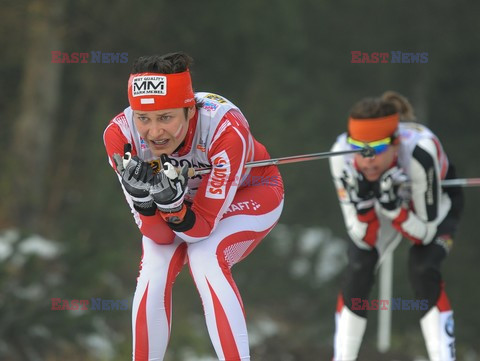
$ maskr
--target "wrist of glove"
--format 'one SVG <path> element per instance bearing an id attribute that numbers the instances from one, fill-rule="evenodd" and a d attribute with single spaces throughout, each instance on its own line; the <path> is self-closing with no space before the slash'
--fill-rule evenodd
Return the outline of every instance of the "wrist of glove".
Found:
<path id="1" fill-rule="evenodd" d="M 381 210 L 383 214 L 392 219 L 396 217 L 400 213 L 402 205 L 404 204 L 404 200 L 399 194 L 400 186 L 408 179 L 401 168 L 394 166 L 383 173 L 375 184 L 374 189 L 375 198 L 377 199 L 381 207 Z"/>
<path id="2" fill-rule="evenodd" d="M 150 164 L 142 160 L 136 156 L 131 156 L 131 144 L 125 144 L 123 157 L 115 153 L 113 156 L 117 171 L 120 175 L 122 184 L 126 191 L 131 197 L 135 209 L 141 214 L 147 216 L 151 216 L 155 214 L 157 208 L 149 191 L 150 189 L 154 174 Z"/>
<path id="3" fill-rule="evenodd" d="M 166 155 L 162 155 L 163 170 L 154 175 L 150 189 L 150 194 L 158 210 L 162 212 L 162 216 L 167 222 L 178 223 L 182 221 L 185 215 L 186 209 L 184 202 L 185 195 L 188 190 L 188 165 L 184 165 L 179 172 L 175 169 Z"/>

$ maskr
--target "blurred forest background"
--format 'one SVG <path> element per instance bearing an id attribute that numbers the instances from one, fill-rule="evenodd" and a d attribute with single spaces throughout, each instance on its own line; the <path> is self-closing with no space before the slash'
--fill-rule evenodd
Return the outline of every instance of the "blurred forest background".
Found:
<path id="1" fill-rule="evenodd" d="M 184 50 L 196 60 L 192 70 L 195 90 L 219 93 L 236 103 L 248 118 L 255 137 L 266 145 L 273 157 L 328 151 L 339 133 L 345 130 L 348 111 L 354 102 L 366 96 L 377 96 L 390 88 L 410 98 L 419 118 L 439 136 L 460 177 L 479 177 L 480 97 L 480 1 L 356 1 L 351 0 L 207 1 L 167 1 L 19 0 L 2 2 L 0 14 L 0 254 L 0 359 L 9 361 L 66 360 L 127 360 L 131 358 L 130 306 L 128 311 L 52 311 L 51 298 L 128 300 L 131 305 L 141 252 L 140 236 L 114 174 L 108 164 L 101 134 L 111 118 L 127 107 L 127 79 L 135 57 Z M 248 258 L 232 270 L 245 302 L 254 361 L 330 360 L 332 353 L 335 302 L 344 270 L 347 238 L 326 160 L 281 166 L 286 188 L 286 205 L 279 225 Z M 455 314 L 458 361 L 479 361 L 480 295 L 478 268 L 480 253 L 478 223 L 480 188 L 466 188 L 466 208 L 453 250 L 444 265 L 444 275 Z M 206 330 L 201 303 L 186 267 L 174 286 L 173 329 L 166 361 L 215 360 Z M 394 311 L 391 350 L 383 354 L 376 352 L 376 312 L 371 312 L 359 361 L 426 360 L 426 352 L 415 311 Z M 376 52 L 428 52 L 428 64 L 351 64 L 351 51 Z M 128 63 L 52 63 L 52 52 L 128 52 Z M 412 298 L 405 267 L 408 241 L 404 240 L 395 253 L 394 297 Z"/>

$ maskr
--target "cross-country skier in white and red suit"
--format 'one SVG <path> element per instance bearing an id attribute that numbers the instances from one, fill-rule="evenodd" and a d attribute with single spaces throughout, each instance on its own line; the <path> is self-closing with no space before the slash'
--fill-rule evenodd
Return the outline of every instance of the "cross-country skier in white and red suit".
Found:
<path id="1" fill-rule="evenodd" d="M 128 203 L 142 235 L 143 252 L 140 272 L 134 297 L 132 317 L 133 337 L 133 361 L 163 360 L 170 335 L 172 307 L 171 300 L 173 282 L 186 262 L 203 303 L 208 332 L 219 360 L 233 361 L 250 360 L 248 337 L 243 303 L 231 273 L 231 267 L 248 255 L 273 228 L 281 215 L 284 199 L 283 182 L 276 166 L 244 168 L 246 162 L 270 158 L 264 146 L 256 141 L 242 112 L 225 97 L 210 93 L 193 93 L 189 68 L 192 59 L 184 53 L 172 53 L 167 55 L 142 57 L 136 60 L 128 84 L 128 95 L 130 106 L 112 120 L 104 131 L 104 140 L 110 164 L 116 171 Z M 188 179 L 188 167 L 212 166 L 211 174 Z M 178 169 L 172 177 L 172 166 Z M 164 164 L 157 167 L 161 158 Z"/>
<path id="2" fill-rule="evenodd" d="M 410 282 L 417 300 L 428 300 L 428 309 L 424 310 L 420 322 L 430 361 L 455 361 L 453 325 L 453 314 L 443 283 L 440 268 L 442 262 L 450 250 L 463 205 L 463 196 L 460 188 L 441 188 L 441 179 L 455 178 L 455 172 L 438 139 L 428 128 L 417 123 L 398 121 L 414 119 L 412 107 L 406 98 L 397 93 L 389 91 L 377 98 L 366 98 L 355 104 L 350 113 L 348 132 L 340 135 L 331 150 L 339 151 L 365 147 L 367 144 L 376 150 L 375 158 L 365 158 L 358 154 L 330 158 L 331 170 L 348 233 L 352 241 L 349 246 L 345 283 L 338 299 L 334 345 L 334 361 L 356 361 L 367 322 L 366 311 L 352 306 L 352 299 L 367 299 L 374 281 L 374 275 L 377 264 L 390 245 L 394 247 L 402 237 L 411 241 L 408 266 Z M 409 182 L 407 189 L 400 185 Z"/>

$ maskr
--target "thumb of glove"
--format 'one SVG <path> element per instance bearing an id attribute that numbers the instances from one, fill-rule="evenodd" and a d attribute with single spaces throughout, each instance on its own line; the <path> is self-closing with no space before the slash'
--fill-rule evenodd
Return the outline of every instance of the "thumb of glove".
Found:
<path id="1" fill-rule="evenodd" d="M 123 163 L 123 157 L 120 155 L 116 153 L 113 154 L 113 158 L 116 168 L 117 172 L 121 174 L 125 171 L 125 169 Z"/>
<path id="2" fill-rule="evenodd" d="M 390 175 L 388 176 L 383 178 L 380 183 L 380 192 L 383 192 L 388 191 L 393 188 L 394 184 L 394 181 L 392 176 Z"/>
<path id="3" fill-rule="evenodd" d="M 164 167 L 163 171 L 167 177 L 171 180 L 174 180 L 178 178 L 178 174 L 174 166 L 170 163 L 164 163 L 163 166 Z"/>

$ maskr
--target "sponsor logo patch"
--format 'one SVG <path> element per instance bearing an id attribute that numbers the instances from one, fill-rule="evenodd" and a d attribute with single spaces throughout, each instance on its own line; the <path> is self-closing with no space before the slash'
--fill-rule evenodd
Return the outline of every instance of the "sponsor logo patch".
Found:
<path id="1" fill-rule="evenodd" d="M 214 103 L 208 101 L 204 103 L 202 108 L 206 110 L 213 111 L 215 111 L 218 107 L 218 105 Z"/>
<path id="2" fill-rule="evenodd" d="M 347 199 L 347 193 L 345 189 L 346 188 L 338 188 L 337 192 L 338 194 L 339 199 L 342 201 L 346 201 Z"/>
<path id="3" fill-rule="evenodd" d="M 453 316 L 451 315 L 449 315 L 447 321 L 446 319 L 445 327 L 445 331 L 449 337 L 454 337 L 454 323 Z"/>
<path id="4" fill-rule="evenodd" d="M 158 95 L 163 96 L 167 94 L 167 78 L 164 76 L 137 76 L 132 79 L 132 93 L 133 97 L 143 96 L 148 95 Z"/>
<path id="5" fill-rule="evenodd" d="M 196 147 L 196 149 L 197 149 L 203 152 L 206 152 L 206 141 L 200 137 L 200 139 Z"/>
<path id="6" fill-rule="evenodd" d="M 230 175 L 230 162 L 228 157 L 226 151 L 222 151 L 212 157 L 212 170 L 209 176 L 206 191 L 206 197 L 213 199 L 225 199 L 226 193 L 226 183 Z"/>
<path id="7" fill-rule="evenodd" d="M 205 98 L 211 99 L 217 101 L 219 103 L 227 103 L 227 101 L 222 97 L 218 95 L 211 93 L 205 96 Z"/>
<path id="8" fill-rule="evenodd" d="M 246 201 L 234 203 L 232 203 L 225 213 L 244 211 L 244 213 L 247 213 L 246 210 L 251 210 L 255 211 L 259 209 L 261 206 L 260 204 L 253 200 L 249 200 L 251 201 Z"/>

